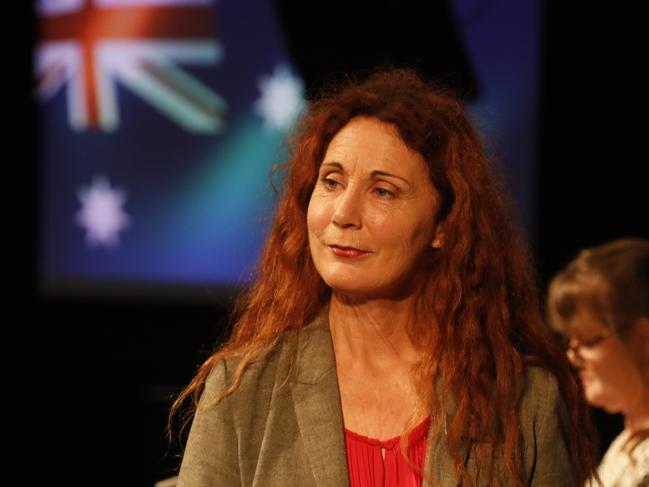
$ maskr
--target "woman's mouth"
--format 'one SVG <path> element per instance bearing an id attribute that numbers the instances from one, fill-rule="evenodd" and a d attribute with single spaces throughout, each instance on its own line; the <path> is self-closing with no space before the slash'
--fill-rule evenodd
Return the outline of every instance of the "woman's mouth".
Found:
<path id="1" fill-rule="evenodd" d="M 593 379 L 591 375 L 582 371 L 582 372 L 579 373 L 579 377 L 582 383 L 582 384 L 586 384 L 592 381 L 592 379 Z"/>
<path id="2" fill-rule="evenodd" d="M 351 258 L 356 257 L 360 257 L 369 253 L 365 251 L 351 247 L 347 247 L 335 245 L 328 245 L 334 255 L 341 257 Z"/>

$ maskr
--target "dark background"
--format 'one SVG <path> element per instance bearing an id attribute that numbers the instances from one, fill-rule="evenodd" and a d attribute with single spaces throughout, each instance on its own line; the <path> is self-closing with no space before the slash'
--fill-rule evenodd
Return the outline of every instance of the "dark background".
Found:
<path id="1" fill-rule="evenodd" d="M 3 233 L 11 245 L 5 268 L 9 270 L 7 308 L 3 327 L 4 415 L 4 436 L 9 453 L 3 456 L 4 485 L 43 485 L 54 481 L 67 485 L 108 485 L 151 486 L 154 481 L 174 474 L 176 448 L 168 447 L 163 434 L 170 399 L 188 380 L 228 326 L 229 301 L 200 302 L 54 298 L 39 296 L 36 289 L 36 266 L 38 171 L 38 148 L 35 138 L 34 106 L 30 103 L 32 41 L 34 28 L 31 12 L 26 7 L 17 14 L 22 27 L 11 48 L 17 88 L 5 105 L 6 115 L 14 121 L 8 129 L 6 167 L 19 167 L 17 176 L 5 170 L 9 198 L 6 213 L 12 215 Z M 555 2 L 545 3 L 544 16 L 536 231 L 531 243 L 538 266 L 540 290 L 544 290 L 549 278 L 582 248 L 623 236 L 649 237 L 645 170 L 646 158 L 640 160 L 641 127 L 638 101 L 645 95 L 639 82 L 640 50 L 639 15 L 628 2 Z M 372 28 L 386 28 L 398 41 L 388 47 L 366 43 L 362 23 L 353 21 L 365 7 L 348 10 L 349 24 L 346 29 L 301 29 L 299 20 L 312 15 L 278 0 L 278 5 L 296 61 L 310 91 L 317 89 L 318 81 L 331 75 L 380 63 L 417 64 L 430 76 L 440 74 L 470 97 L 480 92 L 462 57 L 461 44 L 431 53 L 420 46 L 421 19 L 432 7 L 376 11 Z M 620 418 L 595 411 L 604 449 L 621 427 Z M 309 49 L 322 54 L 315 66 L 299 60 Z M 341 12 L 348 3 L 327 2 L 333 12 Z M 450 38 L 455 34 L 451 25 L 439 25 Z M 446 19 L 442 5 L 433 18 Z M 436 68 L 425 60 L 436 55 Z"/>

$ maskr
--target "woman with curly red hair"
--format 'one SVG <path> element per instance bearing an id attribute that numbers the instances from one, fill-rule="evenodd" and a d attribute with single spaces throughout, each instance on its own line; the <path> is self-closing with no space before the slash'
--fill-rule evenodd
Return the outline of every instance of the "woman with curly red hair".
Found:
<path id="1" fill-rule="evenodd" d="M 232 336 L 207 360 L 173 406 L 172 415 L 191 398 L 188 420 L 193 419 L 179 475 L 180 486 L 329 486 L 512 485 L 556 486 L 581 484 L 592 472 L 593 447 L 585 408 L 564 355 L 541 318 L 533 272 L 520 232 L 513 222 L 503 190 L 487 160 L 478 137 L 455 97 L 426 83 L 412 70 L 386 70 L 338 89 L 313 103 L 303 118 L 287 167 L 285 187 L 254 283 L 238 304 Z"/>

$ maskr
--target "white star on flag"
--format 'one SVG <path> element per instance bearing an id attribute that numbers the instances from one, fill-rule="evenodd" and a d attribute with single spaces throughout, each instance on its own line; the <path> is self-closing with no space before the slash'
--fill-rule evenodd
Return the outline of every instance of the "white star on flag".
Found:
<path id="1" fill-rule="evenodd" d="M 298 77 L 294 76 L 286 66 L 277 66 L 271 76 L 264 75 L 258 79 L 258 86 L 261 92 L 261 96 L 255 103 L 256 112 L 263 118 L 266 127 L 282 130 L 287 130 L 295 120 L 304 107 L 303 92 L 303 82 Z"/>
<path id="2" fill-rule="evenodd" d="M 112 248 L 119 244 L 120 232 L 130 225 L 130 218 L 123 210 L 123 206 L 126 200 L 126 194 L 121 188 L 112 187 L 106 177 L 96 176 L 91 185 L 80 188 L 77 195 L 81 204 L 81 208 L 76 215 L 76 222 L 86 230 L 86 243 L 92 247 L 101 246 Z"/>

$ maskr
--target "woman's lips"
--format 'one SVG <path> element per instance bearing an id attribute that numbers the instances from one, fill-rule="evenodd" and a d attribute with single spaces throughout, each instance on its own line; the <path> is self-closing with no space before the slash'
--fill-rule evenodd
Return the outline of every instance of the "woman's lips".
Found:
<path id="1" fill-rule="evenodd" d="M 579 375 L 581 382 L 584 384 L 588 383 L 592 381 L 592 376 L 589 374 L 582 372 L 580 372 Z"/>
<path id="2" fill-rule="evenodd" d="M 355 257 L 359 257 L 368 254 L 368 252 L 354 248 L 349 247 L 345 247 L 334 245 L 330 245 L 329 247 L 333 253 L 337 256 L 342 257 L 349 257 L 347 258 Z"/>

